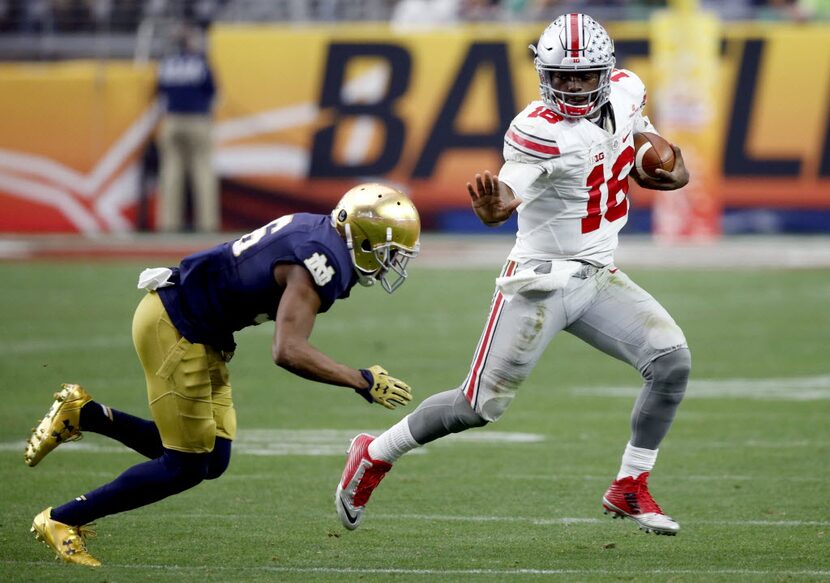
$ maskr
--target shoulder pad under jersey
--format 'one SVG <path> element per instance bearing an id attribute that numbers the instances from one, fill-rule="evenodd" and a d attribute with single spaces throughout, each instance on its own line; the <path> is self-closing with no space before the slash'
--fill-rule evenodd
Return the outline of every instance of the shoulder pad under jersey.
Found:
<path id="1" fill-rule="evenodd" d="M 533 101 L 525 109 L 514 118 L 505 134 L 504 141 L 504 157 L 506 161 L 514 161 L 526 163 L 536 163 L 560 156 L 559 147 L 556 140 L 563 118 L 551 110 L 541 101 Z"/>
<path id="2" fill-rule="evenodd" d="M 632 71 L 625 69 L 614 69 L 610 78 L 612 91 L 619 91 L 623 92 L 634 102 L 639 105 L 640 110 L 645 106 L 647 99 L 647 94 L 645 86 L 641 79 Z"/>

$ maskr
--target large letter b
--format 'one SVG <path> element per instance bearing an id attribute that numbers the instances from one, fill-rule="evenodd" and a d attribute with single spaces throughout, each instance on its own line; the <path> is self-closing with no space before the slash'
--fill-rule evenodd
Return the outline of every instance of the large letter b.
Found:
<path id="1" fill-rule="evenodd" d="M 331 110 L 334 118 L 331 124 L 319 130 L 314 137 L 310 175 L 314 178 L 337 178 L 383 174 L 393 169 L 400 158 L 404 146 L 405 129 L 402 120 L 394 115 L 392 110 L 395 100 L 406 92 L 409 80 L 411 65 L 410 54 L 401 47 L 385 44 L 361 44 L 331 43 L 329 50 L 320 103 L 321 112 Z M 351 161 L 342 157 L 335 159 L 335 139 L 338 126 L 347 120 L 358 121 L 360 117 L 368 118 L 385 129 L 385 139 L 374 160 Z M 365 80 L 356 80 L 353 85 L 346 85 L 346 72 L 350 59 L 363 57 L 376 58 L 388 62 L 389 74 L 378 76 L 368 73 Z M 380 90 L 372 84 L 382 83 L 388 80 Z"/>

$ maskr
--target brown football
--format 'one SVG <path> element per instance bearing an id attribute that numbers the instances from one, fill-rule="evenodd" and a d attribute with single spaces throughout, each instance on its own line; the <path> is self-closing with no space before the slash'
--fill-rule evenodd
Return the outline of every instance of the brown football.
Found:
<path id="1" fill-rule="evenodd" d="M 635 168 L 641 177 L 646 177 L 657 178 L 654 172 L 658 167 L 670 172 L 673 168 L 675 163 L 675 155 L 670 143 L 660 136 L 654 133 L 646 132 L 634 134 L 635 164 Z"/>

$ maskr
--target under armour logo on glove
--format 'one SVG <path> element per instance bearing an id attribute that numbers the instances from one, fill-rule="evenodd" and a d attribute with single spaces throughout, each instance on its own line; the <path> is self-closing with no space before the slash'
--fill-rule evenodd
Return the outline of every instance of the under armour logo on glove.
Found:
<path id="1" fill-rule="evenodd" d="M 410 387 L 404 382 L 388 375 L 387 371 L 378 365 L 374 365 L 368 369 L 359 369 L 369 383 L 369 387 L 355 391 L 370 403 L 377 403 L 389 409 L 408 404 L 412 397 Z"/>

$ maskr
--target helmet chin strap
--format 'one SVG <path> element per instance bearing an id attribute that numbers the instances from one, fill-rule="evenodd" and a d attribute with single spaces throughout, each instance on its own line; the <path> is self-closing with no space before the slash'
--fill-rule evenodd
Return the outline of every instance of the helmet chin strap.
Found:
<path id="1" fill-rule="evenodd" d="M 353 252 L 353 241 L 350 227 L 349 223 L 345 223 L 344 228 L 345 226 L 345 241 L 349 250 Z"/>
<path id="2" fill-rule="evenodd" d="M 345 241 L 351 256 L 353 267 L 358 277 L 358 281 L 362 286 L 369 287 L 375 284 L 374 276 L 368 276 L 359 269 L 355 260 L 353 239 L 352 237 L 350 225 L 346 223 L 344 224 L 345 236 Z"/>
<path id="3" fill-rule="evenodd" d="M 375 277 L 361 273 L 355 266 L 355 270 L 358 275 L 358 282 L 362 285 L 360 286 L 369 287 L 373 286 L 376 282 Z"/>

